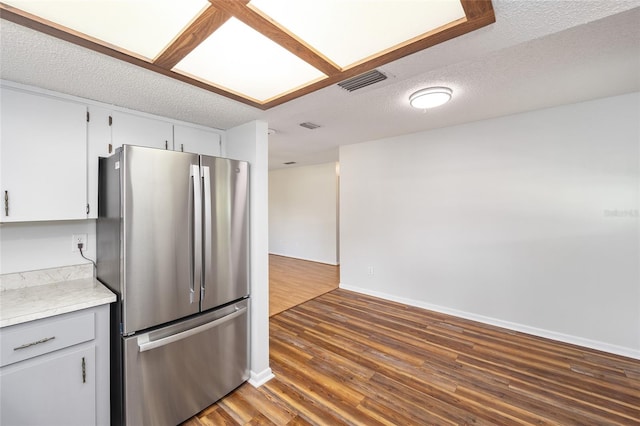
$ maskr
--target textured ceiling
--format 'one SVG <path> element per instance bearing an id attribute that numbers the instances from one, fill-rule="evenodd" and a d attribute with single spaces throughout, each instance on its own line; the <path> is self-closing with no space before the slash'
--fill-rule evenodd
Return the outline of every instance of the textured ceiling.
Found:
<path id="1" fill-rule="evenodd" d="M 0 75 L 3 79 L 36 86 L 181 120 L 224 129 L 255 119 L 265 119 L 277 133 L 269 137 L 270 167 L 282 167 L 283 162 L 296 161 L 300 165 L 337 161 L 338 146 L 541 108 L 640 90 L 640 0 L 560 1 L 511 1 L 493 0 L 497 23 L 378 68 L 391 78 L 351 94 L 336 86 L 328 87 L 265 112 L 5 21 L 0 21 Z M 447 85 L 455 91 L 453 100 L 441 108 L 422 112 L 408 107 L 408 96 L 416 90 L 433 85 Z M 308 120 L 323 126 L 315 131 L 302 128 L 298 124 Z"/>
<path id="2" fill-rule="evenodd" d="M 32 30 L 1 19 L 0 24 L 0 75 L 2 79 L 27 84 L 137 110 L 218 128 L 225 129 L 256 119 L 262 114 L 260 110 L 156 73 Z"/>

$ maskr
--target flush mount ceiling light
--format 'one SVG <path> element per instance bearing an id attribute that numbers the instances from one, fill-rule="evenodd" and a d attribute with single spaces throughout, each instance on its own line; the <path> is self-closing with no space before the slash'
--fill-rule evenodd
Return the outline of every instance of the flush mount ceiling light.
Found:
<path id="1" fill-rule="evenodd" d="M 420 109 L 425 109 L 432 108 L 443 105 L 451 99 L 452 95 L 452 89 L 445 87 L 432 87 L 420 90 L 414 93 L 410 96 L 409 101 L 412 107 Z"/>
<path id="2" fill-rule="evenodd" d="M 354 0 L 134 0 L 125 1 L 103 0 L 80 1 L 58 0 L 0 0 L 0 17 L 27 27 L 258 108 L 267 109 L 320 89 L 355 77 L 408 55 L 491 24 L 496 20 L 491 0 L 424 0 L 402 1 Z"/>

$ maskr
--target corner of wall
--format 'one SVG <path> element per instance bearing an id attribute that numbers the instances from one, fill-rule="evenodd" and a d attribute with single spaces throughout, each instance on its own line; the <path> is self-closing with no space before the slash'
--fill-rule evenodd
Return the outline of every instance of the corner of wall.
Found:
<path id="1" fill-rule="evenodd" d="M 233 128 L 227 131 L 226 147 L 225 152 L 229 158 L 250 162 L 250 212 L 251 246 L 250 250 L 251 262 L 250 272 L 251 276 L 250 336 L 251 358 L 252 371 L 259 371 L 252 380 L 257 383 L 267 380 L 270 373 L 269 362 L 269 282 L 268 259 L 268 152 L 267 123 L 262 121 L 252 121 Z"/>
<path id="2" fill-rule="evenodd" d="M 250 374 L 249 383 L 256 388 L 257 388 L 268 382 L 268 381 L 272 379 L 276 377 L 275 376 L 270 367 L 258 372 L 251 370 Z"/>

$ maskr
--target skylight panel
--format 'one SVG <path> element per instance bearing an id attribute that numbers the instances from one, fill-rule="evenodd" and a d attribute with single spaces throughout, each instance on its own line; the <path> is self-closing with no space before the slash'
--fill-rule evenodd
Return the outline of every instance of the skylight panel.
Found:
<path id="1" fill-rule="evenodd" d="M 210 3 L 205 0 L 132 0 L 128 1 L 90 0 L 79 1 L 67 0 L 52 1 L 40 0 L 3 0 L 4 3 L 68 28 L 149 59 L 155 58 L 189 22 L 201 12 Z"/>
<path id="2" fill-rule="evenodd" d="M 460 0 L 393 0 L 252 0 L 248 5 L 268 16 L 340 66 L 346 68 L 442 26 L 465 17 Z"/>
<path id="3" fill-rule="evenodd" d="M 263 102 L 325 77 L 323 73 L 308 64 L 266 37 L 232 17 L 215 32 L 177 64 L 173 70 L 214 85 L 254 99 Z"/>
<path id="4" fill-rule="evenodd" d="M 496 22 L 491 0 L 337 0 L 0 0 L 1 19 L 10 21 L 95 51 L 259 108 L 267 109 L 336 83 L 344 81 L 406 56 Z"/>

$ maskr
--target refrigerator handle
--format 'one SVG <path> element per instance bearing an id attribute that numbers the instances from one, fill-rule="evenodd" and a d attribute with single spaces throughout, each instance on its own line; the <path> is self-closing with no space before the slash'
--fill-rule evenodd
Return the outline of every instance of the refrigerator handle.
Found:
<path id="1" fill-rule="evenodd" d="M 149 339 L 149 333 L 139 336 L 137 341 L 139 349 L 139 352 L 143 352 L 167 345 L 186 338 L 195 335 L 212 328 L 216 327 L 233 319 L 243 314 L 247 311 L 246 307 L 239 308 L 236 306 L 234 312 L 223 317 L 188 330 L 153 341 Z"/>
<path id="2" fill-rule="evenodd" d="M 212 197 L 211 188 L 210 167 L 206 166 L 202 166 L 203 187 L 204 199 L 203 197 L 204 207 L 203 234 L 204 241 L 202 246 L 204 255 L 203 276 L 201 281 L 200 296 L 201 301 L 204 301 L 205 297 L 205 284 L 208 277 L 210 280 L 213 275 L 212 270 L 212 231 L 211 227 L 213 226 L 212 217 Z"/>
<path id="3" fill-rule="evenodd" d="M 191 165 L 191 174 L 192 182 L 193 210 L 191 214 L 192 225 L 190 233 L 191 233 L 192 267 L 190 285 L 190 303 L 194 303 L 194 297 L 196 285 L 200 286 L 202 281 L 202 245 L 201 241 L 202 235 L 202 196 L 200 170 L 200 165 Z"/>

